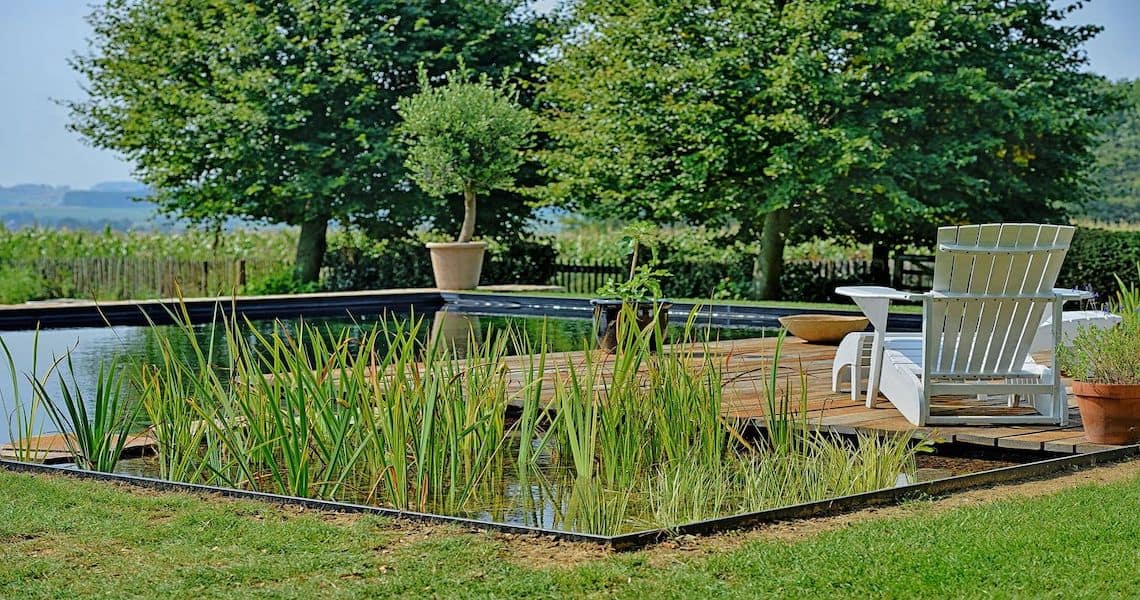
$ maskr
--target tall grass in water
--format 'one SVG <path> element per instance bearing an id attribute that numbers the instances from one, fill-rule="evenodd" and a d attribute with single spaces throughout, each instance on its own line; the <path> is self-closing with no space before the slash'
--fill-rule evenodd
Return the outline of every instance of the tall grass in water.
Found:
<path id="1" fill-rule="evenodd" d="M 22 377 L 33 378 L 38 377 L 38 348 L 39 334 L 37 330 L 34 336 L 31 351 L 32 361 L 31 372 L 27 374 L 19 373 L 10 349 L 6 342 L 0 336 L 0 348 L 4 355 L 11 385 L 12 400 L 10 404 L 14 409 L 7 415 L 14 457 L 19 461 L 30 462 L 41 459 L 42 450 L 36 442 L 43 433 L 43 425 L 39 418 L 41 410 L 39 395 L 33 393 L 30 402 L 24 400 L 19 383 Z M 4 404 L 2 391 L 0 393 L 0 404 Z"/>
<path id="2" fill-rule="evenodd" d="M 163 360 L 141 373 L 143 403 L 159 441 L 159 458 L 167 477 L 290 494 L 365 501 L 401 508 L 461 515 L 485 509 L 495 516 L 513 510 L 578 531 L 608 534 L 649 525 L 671 526 L 688 521 L 891 485 L 899 472 L 912 468 L 914 448 L 903 440 L 865 440 L 858 445 L 812 433 L 803 418 L 804 390 L 797 396 L 775 376 L 768 378 L 769 436 L 758 443 L 745 438 L 738 423 L 723 414 L 727 360 L 711 343 L 664 345 L 658 327 L 626 328 L 619 333 L 619 350 L 614 356 L 591 352 L 548 355 L 541 339 L 536 353 L 522 333 L 508 330 L 468 339 L 466 355 L 458 356 L 447 343 L 429 340 L 423 320 L 385 321 L 355 337 L 303 325 L 294 331 L 279 324 L 268 331 L 229 319 L 214 337 L 201 341 L 189 325 L 174 334 L 187 337 L 187 344 L 161 343 Z M 194 360 L 185 360 L 174 348 L 189 345 Z M 512 422 L 505 417 L 511 403 L 522 409 Z M 510 493 L 521 495 L 514 506 L 503 508 Z M 517 471 L 517 486 L 504 479 L 509 470 Z"/>
<path id="3" fill-rule="evenodd" d="M 184 362 L 169 339 L 160 344 L 162 361 L 143 374 L 142 401 L 155 425 L 160 462 L 169 476 L 294 495 L 327 498 L 364 498 L 405 509 L 459 511 L 502 453 L 508 395 L 505 362 L 510 336 L 491 336 L 464 359 L 456 359 L 442 344 L 422 342 L 423 320 L 384 322 L 356 338 L 303 324 L 296 332 L 278 324 L 266 333 L 251 324 L 225 320 L 222 336 L 201 344 L 188 325 L 178 330 L 197 358 Z"/>

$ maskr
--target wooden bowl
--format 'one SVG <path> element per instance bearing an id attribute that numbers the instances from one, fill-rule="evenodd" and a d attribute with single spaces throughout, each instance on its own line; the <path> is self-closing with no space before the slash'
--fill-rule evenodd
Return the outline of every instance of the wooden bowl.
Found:
<path id="1" fill-rule="evenodd" d="M 853 316 L 822 314 L 805 314 L 781 317 L 778 320 L 791 334 L 809 343 L 832 344 L 838 343 L 845 336 L 849 333 L 863 331 L 867 326 L 869 322 L 867 318 L 862 316 Z"/>

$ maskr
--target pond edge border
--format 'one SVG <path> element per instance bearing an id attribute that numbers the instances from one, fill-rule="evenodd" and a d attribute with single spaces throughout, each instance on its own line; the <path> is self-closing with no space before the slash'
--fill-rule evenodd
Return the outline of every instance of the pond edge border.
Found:
<path id="1" fill-rule="evenodd" d="M 63 475 L 80 479 L 119 483 L 142 488 L 251 500 L 284 506 L 294 506 L 329 512 L 378 515 L 414 522 L 458 525 L 472 530 L 541 536 L 558 540 L 591 543 L 618 550 L 636 550 L 672 537 L 684 535 L 703 535 L 750 528 L 779 521 L 798 520 L 842 514 L 873 506 L 889 504 L 990 485 L 1053 475 L 1065 471 L 1123 461 L 1140 455 L 1140 444 L 1012 466 L 800 504 L 693 522 L 673 527 L 638 531 L 609 536 L 494 522 L 351 503 L 305 498 L 120 474 L 79 470 L 72 468 L 0 459 L 0 469 L 11 472 Z"/>

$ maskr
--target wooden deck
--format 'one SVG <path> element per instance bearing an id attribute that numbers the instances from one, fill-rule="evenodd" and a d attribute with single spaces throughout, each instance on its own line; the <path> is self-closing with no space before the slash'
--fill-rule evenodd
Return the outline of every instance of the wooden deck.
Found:
<path id="1" fill-rule="evenodd" d="M 31 437 L 18 448 L 14 442 L 0 445 L 0 458 L 8 460 L 20 460 L 26 455 L 29 460 L 49 464 L 54 464 L 71 462 L 75 459 L 68 449 L 63 435 L 57 433 Z M 127 436 L 123 449 L 123 456 L 128 457 L 141 455 L 153 451 L 156 443 L 153 437 L 145 434 Z"/>
<path id="2" fill-rule="evenodd" d="M 790 381 L 796 393 L 792 395 L 798 404 L 799 373 L 801 368 L 806 372 L 808 421 L 816 428 L 840 434 L 895 434 L 905 432 L 917 437 L 934 437 L 946 443 L 954 442 L 1001 448 L 1062 453 L 1083 453 L 1111 448 L 1105 445 L 1093 444 L 1085 438 L 1077 409 L 1070 394 L 1070 426 L 1063 428 L 1055 425 L 995 426 L 945 426 L 918 428 L 907 421 L 884 398 L 878 407 L 869 410 L 862 402 L 852 402 L 849 392 L 831 393 L 831 369 L 836 347 L 810 344 L 789 336 L 785 341 L 779 366 L 781 386 Z M 763 423 L 765 379 L 768 375 L 776 341 L 773 337 L 714 343 L 709 348 L 724 360 L 725 410 L 728 415 Z M 932 407 L 932 414 L 949 414 L 962 408 L 951 400 Z M 1026 408 L 1010 408 L 1002 401 L 987 409 L 993 414 L 1014 414 Z M 567 353 L 548 359 L 548 366 L 581 359 L 579 353 Z M 972 399 L 974 412 L 978 411 L 976 399 Z M 521 369 L 524 363 L 516 364 Z"/>
<path id="3" fill-rule="evenodd" d="M 801 364 L 807 375 L 809 421 L 818 424 L 819 428 L 841 434 L 910 432 L 917 436 L 935 436 L 945 441 L 1003 448 L 1064 453 L 1084 453 L 1113 447 L 1090 443 L 1085 437 L 1074 399 L 1069 395 L 1070 426 L 1063 428 L 1055 425 L 993 426 L 943 426 L 918 428 L 907 421 L 885 400 L 874 409 L 869 409 L 861 402 L 852 402 L 849 393 L 831 393 L 831 369 L 836 347 L 809 344 L 794 338 L 785 340 L 780 368 L 794 378 Z M 726 375 L 747 372 L 754 368 L 749 363 L 768 363 L 775 346 L 775 339 L 738 341 L 734 346 Z M 753 384 L 742 385 L 734 383 L 737 393 L 728 410 L 734 416 L 757 418 L 764 416 L 757 391 L 752 391 Z M 932 406 L 932 414 L 951 414 L 962 407 L 951 400 Z M 1025 408 L 1008 408 L 1003 400 L 987 409 L 994 414 L 1015 414 Z M 973 411 L 978 412 L 977 399 L 970 399 Z"/>

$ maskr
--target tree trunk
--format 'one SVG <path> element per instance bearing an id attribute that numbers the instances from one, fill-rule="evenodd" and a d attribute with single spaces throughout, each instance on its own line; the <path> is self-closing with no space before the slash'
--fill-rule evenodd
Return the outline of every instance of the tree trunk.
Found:
<path id="1" fill-rule="evenodd" d="M 476 213 L 476 201 L 474 188 L 469 184 L 464 184 L 464 218 L 458 240 L 458 242 L 470 242 L 474 234 Z"/>
<path id="2" fill-rule="evenodd" d="M 325 215 L 302 222 L 298 240 L 295 261 L 295 273 L 302 283 L 314 282 L 318 281 L 326 248 L 327 229 L 329 218 Z"/>
<path id="3" fill-rule="evenodd" d="M 872 245 L 871 270 L 870 276 L 872 283 L 886 286 L 891 285 L 889 265 L 889 256 L 890 248 L 884 244 L 880 243 Z"/>
<path id="4" fill-rule="evenodd" d="M 780 293 L 780 280 L 783 269 L 783 253 L 787 235 L 790 228 L 790 219 L 791 215 L 789 209 L 783 208 L 768 213 L 764 216 L 764 220 L 760 243 L 760 251 L 754 264 L 754 290 L 758 299 L 766 300 L 777 299 Z"/>

